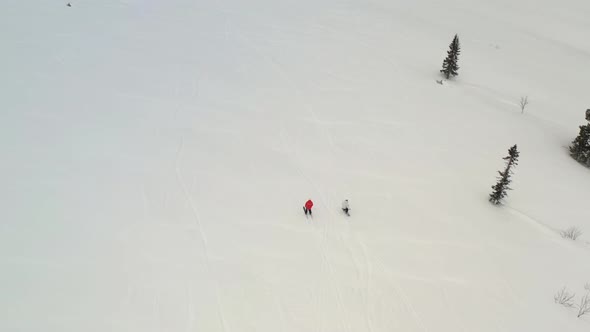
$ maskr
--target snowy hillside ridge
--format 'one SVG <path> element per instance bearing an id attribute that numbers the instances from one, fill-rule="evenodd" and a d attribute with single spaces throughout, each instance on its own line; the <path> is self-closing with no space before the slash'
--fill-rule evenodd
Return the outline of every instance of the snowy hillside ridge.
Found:
<path id="1" fill-rule="evenodd" d="M 152 1 L 124 0 L 44 2 L 7 0 L 0 12 L 2 26 L 2 168 L 0 240 L 0 331 L 54 332 L 248 331 L 317 332 L 589 331 L 590 314 L 580 315 L 590 280 L 590 171 L 569 155 L 588 107 L 590 1 L 527 1 L 419 1 L 352 0 Z M 503 156 L 516 143 L 521 154 L 508 187 L 512 188 L 497 206 L 488 202 L 498 171 L 508 173 Z M 455 35 L 460 37 L 457 76 L 439 72 Z M 313 199 L 313 217 L 306 218 L 301 206 Z M 349 200 L 350 217 L 341 209 L 344 198 Z"/>

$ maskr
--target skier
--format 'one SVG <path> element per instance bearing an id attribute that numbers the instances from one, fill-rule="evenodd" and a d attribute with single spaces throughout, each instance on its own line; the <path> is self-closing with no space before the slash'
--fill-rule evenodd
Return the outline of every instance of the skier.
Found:
<path id="1" fill-rule="evenodd" d="M 305 204 L 303 208 L 304 212 L 307 217 L 308 213 L 311 217 L 312 215 L 312 211 L 313 203 L 311 199 L 309 199 Z"/>
<path id="2" fill-rule="evenodd" d="M 349 211 L 350 210 L 349 205 L 348 199 L 345 199 L 342 203 L 342 209 L 347 216 L 350 216 Z"/>

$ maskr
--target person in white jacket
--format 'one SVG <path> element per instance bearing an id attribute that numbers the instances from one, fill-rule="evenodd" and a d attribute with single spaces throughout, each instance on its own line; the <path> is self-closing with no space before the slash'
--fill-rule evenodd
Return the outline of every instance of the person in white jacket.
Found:
<path id="1" fill-rule="evenodd" d="M 350 207 L 349 209 L 349 204 L 348 199 L 345 199 L 342 203 L 342 209 L 346 215 L 350 215 L 349 213 Z"/>

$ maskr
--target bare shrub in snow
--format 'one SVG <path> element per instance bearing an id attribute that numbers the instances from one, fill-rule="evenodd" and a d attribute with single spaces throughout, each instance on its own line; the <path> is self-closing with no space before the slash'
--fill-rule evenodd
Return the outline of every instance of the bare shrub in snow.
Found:
<path id="1" fill-rule="evenodd" d="M 580 301 L 580 305 L 578 307 L 578 314 L 577 316 L 578 318 L 586 314 L 590 313 L 590 292 L 588 292 L 582 297 Z"/>
<path id="2" fill-rule="evenodd" d="M 564 238 L 571 239 L 575 241 L 582 233 L 582 232 L 579 228 L 575 227 L 571 227 L 567 229 L 562 231 L 561 232 L 561 236 Z"/>
<path id="3" fill-rule="evenodd" d="M 566 288 L 567 287 L 564 287 L 558 291 L 554 296 L 554 302 L 562 305 L 566 307 L 573 307 L 574 305 L 573 299 L 575 295 L 575 293 L 569 293 Z"/>
<path id="4" fill-rule="evenodd" d="M 525 109 L 529 102 L 528 101 L 528 96 L 523 96 L 525 97 L 521 97 L 520 102 L 519 104 L 521 109 L 521 113 L 524 113 L 524 109 Z"/>

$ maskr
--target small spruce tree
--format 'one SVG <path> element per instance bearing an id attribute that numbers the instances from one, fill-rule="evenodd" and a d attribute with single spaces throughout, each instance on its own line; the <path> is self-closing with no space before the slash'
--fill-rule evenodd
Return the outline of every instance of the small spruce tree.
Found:
<path id="1" fill-rule="evenodd" d="M 580 128 L 579 134 L 574 140 L 569 148 L 570 154 L 573 158 L 579 162 L 590 166 L 590 124 L 578 127 Z"/>
<path id="2" fill-rule="evenodd" d="M 440 72 L 444 74 L 445 78 L 448 79 L 452 76 L 457 76 L 458 74 L 457 72 L 459 68 L 457 63 L 458 59 L 458 56 L 460 52 L 460 45 L 457 33 L 453 39 L 449 47 L 447 54 L 447 56 L 443 62 L 443 66 Z"/>
<path id="3" fill-rule="evenodd" d="M 499 174 L 498 181 L 494 186 L 492 186 L 493 191 L 490 195 L 489 201 L 495 205 L 500 204 L 502 199 L 507 196 L 507 191 L 512 189 L 509 186 L 512 180 L 509 178 L 512 174 L 512 167 L 517 165 L 518 161 L 519 153 L 517 149 L 517 145 L 513 145 L 508 151 L 509 155 L 503 158 L 506 162 L 506 168 L 502 171 L 498 171 Z"/>

